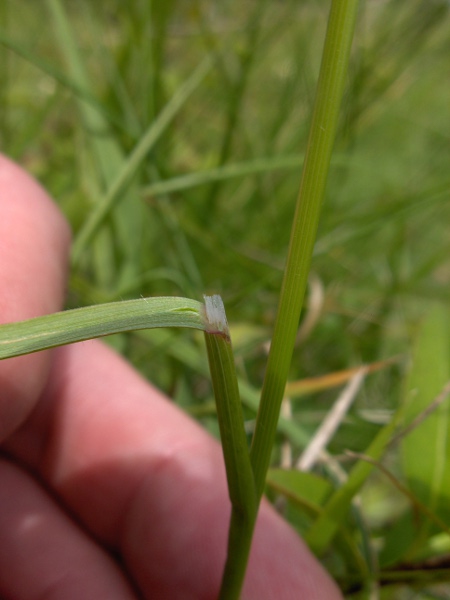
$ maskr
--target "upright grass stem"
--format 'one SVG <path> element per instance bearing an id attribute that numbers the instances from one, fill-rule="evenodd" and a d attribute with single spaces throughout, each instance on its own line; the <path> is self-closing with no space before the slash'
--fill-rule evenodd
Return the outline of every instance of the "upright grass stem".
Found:
<path id="1" fill-rule="evenodd" d="M 230 337 L 224 308 L 220 296 L 205 296 L 205 338 L 217 409 L 223 451 L 226 469 L 229 494 L 232 506 L 232 512 L 229 531 L 227 560 L 223 576 L 219 600 L 238 600 L 245 574 L 257 512 L 257 501 L 247 442 Z"/>
<path id="2" fill-rule="evenodd" d="M 222 581 L 219 600 L 238 600 L 244 579 L 259 503 L 264 490 L 266 476 L 295 341 L 329 168 L 349 59 L 358 0 L 333 0 L 328 25 L 311 127 L 299 194 L 293 224 L 289 249 L 277 316 L 251 449 L 248 453 L 232 351 L 221 297 L 205 297 L 205 336 L 215 396 L 232 509 L 229 533 L 227 560 Z"/>
<path id="3" fill-rule="evenodd" d="M 250 454 L 258 499 L 262 496 L 276 430 L 278 418 L 292 356 L 320 214 L 344 88 L 358 4 L 358 0 L 333 0 L 330 13 L 311 126 L 299 194 L 292 229 L 287 260 L 274 330 Z"/>

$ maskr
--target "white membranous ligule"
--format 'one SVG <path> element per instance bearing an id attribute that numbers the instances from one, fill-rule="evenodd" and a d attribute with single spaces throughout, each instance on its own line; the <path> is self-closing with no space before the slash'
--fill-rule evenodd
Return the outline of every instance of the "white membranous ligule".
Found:
<path id="1" fill-rule="evenodd" d="M 206 330 L 211 333 L 222 333 L 229 337 L 229 330 L 224 305 L 220 295 L 205 296 L 204 297 L 205 304 L 206 326 Z"/>

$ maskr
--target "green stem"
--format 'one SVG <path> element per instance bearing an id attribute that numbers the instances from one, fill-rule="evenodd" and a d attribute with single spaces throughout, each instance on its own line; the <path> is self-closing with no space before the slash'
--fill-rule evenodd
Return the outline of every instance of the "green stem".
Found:
<path id="1" fill-rule="evenodd" d="M 239 600 L 247 566 L 257 513 L 255 501 L 255 508 L 252 514 L 242 513 L 233 506 L 232 511 L 229 529 L 227 556 L 225 567 L 222 578 L 222 582 L 218 600 Z"/>
<path id="2" fill-rule="evenodd" d="M 205 297 L 205 337 L 216 404 L 227 477 L 229 494 L 232 505 L 232 512 L 229 532 L 227 560 L 222 581 L 220 600 L 238 600 L 244 579 L 257 512 L 257 501 L 247 442 L 230 337 L 223 304 L 220 296 Z"/>
<path id="3" fill-rule="evenodd" d="M 292 356 L 298 326 L 326 183 L 346 76 L 357 9 L 358 0 L 333 0 L 330 13 L 312 120 L 300 189 L 291 235 L 290 243 L 275 326 L 250 455 L 258 497 L 262 496 L 276 430 L 278 418 Z"/>

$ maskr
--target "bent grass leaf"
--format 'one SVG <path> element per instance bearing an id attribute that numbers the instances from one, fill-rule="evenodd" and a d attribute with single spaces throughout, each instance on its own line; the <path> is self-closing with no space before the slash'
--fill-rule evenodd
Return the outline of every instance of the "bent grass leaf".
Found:
<path id="1" fill-rule="evenodd" d="M 114 266 L 109 259 L 113 252 L 113 239 L 105 228 L 102 236 L 98 236 L 99 230 L 107 218 L 113 215 L 117 236 L 121 243 L 121 247 L 126 256 L 126 267 L 121 274 L 120 285 L 128 285 L 138 276 L 141 248 L 139 239 L 146 234 L 143 230 L 143 208 L 135 177 L 149 153 L 170 125 L 175 117 L 212 68 L 212 60 L 207 56 L 179 88 L 154 120 L 143 133 L 130 154 L 126 156 L 106 117 L 103 113 L 101 102 L 96 106 L 85 101 L 83 97 L 77 97 L 78 106 L 88 132 L 103 132 L 88 137 L 92 153 L 98 166 L 99 175 L 95 177 L 95 169 L 92 173 L 91 188 L 103 191 L 94 195 L 96 202 L 92 210 L 75 239 L 72 248 L 72 261 L 74 265 L 78 264 L 83 253 L 90 243 L 96 240 L 95 248 L 98 255 L 97 275 L 108 287 L 112 287 L 117 279 Z M 54 24 L 54 30 L 73 85 L 84 90 L 92 97 L 96 96 L 64 3 L 59 0 L 47 0 L 48 9 Z M 105 269 L 105 261 L 109 263 Z"/>
<path id="2" fill-rule="evenodd" d="M 212 64 L 210 59 L 206 58 L 197 68 L 177 91 L 172 98 L 153 123 L 147 129 L 128 157 L 124 160 L 111 180 L 107 191 L 97 205 L 75 240 L 72 253 L 74 262 L 78 260 L 82 251 L 88 244 L 115 205 L 123 196 L 122 192 L 130 182 L 145 158 L 191 95 L 210 71 Z"/>
<path id="3" fill-rule="evenodd" d="M 237 164 L 231 164 L 216 168 L 185 174 L 165 180 L 152 183 L 142 188 L 141 194 L 147 198 L 186 190 L 195 187 L 250 175 L 269 172 L 273 170 L 290 169 L 298 169 L 303 164 L 303 155 L 290 155 L 288 156 L 278 156 L 271 158 L 261 158 L 246 162 L 242 162 Z"/>
<path id="4" fill-rule="evenodd" d="M 283 155 L 271 157 L 263 157 L 234 164 L 229 164 L 219 167 L 188 173 L 164 180 L 151 183 L 142 187 L 141 194 L 147 199 L 166 194 L 183 191 L 195 187 L 203 186 L 212 183 L 225 181 L 236 178 L 243 178 L 250 175 L 265 174 L 275 170 L 292 170 L 301 168 L 304 160 L 304 155 Z M 335 166 L 349 166 L 349 157 L 345 155 L 335 155 L 331 160 L 331 164 Z"/>
<path id="5" fill-rule="evenodd" d="M 126 205 L 119 206 L 113 216 L 115 229 L 114 235 L 107 227 L 96 237 L 91 258 L 97 280 L 103 287 L 112 289 L 118 282 L 122 285 L 139 274 L 139 240 L 143 222 L 143 208 L 137 190 L 136 182 L 132 182 L 127 189 Z M 92 212 L 87 220 L 87 224 L 100 209 L 98 198 L 102 197 L 104 189 L 110 187 L 125 163 L 125 157 L 119 140 L 104 113 L 103 107 L 104 103 L 99 103 L 99 109 L 78 95 L 75 99 L 85 128 L 87 143 L 87 159 L 96 166 L 92 169 L 85 169 L 83 174 L 93 202 Z M 74 85 L 86 90 L 93 98 L 97 95 L 93 84 L 70 18 L 65 3 L 60 0 L 46 0 L 47 9 L 53 24 L 52 30 L 58 43 L 58 49 L 63 58 L 68 76 Z M 114 248 L 119 240 L 124 256 L 124 267 L 120 279 L 114 259 Z M 79 243 L 80 233 L 84 232 L 87 225 L 83 225 L 74 242 L 71 253 L 75 256 Z"/>
<path id="6" fill-rule="evenodd" d="M 126 331 L 164 327 L 184 327 L 204 330 L 203 304 L 191 299 L 175 297 L 153 297 L 126 301 L 109 303 L 75 309 L 38 317 L 20 322 L 0 325 L 0 360 L 67 344 Z"/>

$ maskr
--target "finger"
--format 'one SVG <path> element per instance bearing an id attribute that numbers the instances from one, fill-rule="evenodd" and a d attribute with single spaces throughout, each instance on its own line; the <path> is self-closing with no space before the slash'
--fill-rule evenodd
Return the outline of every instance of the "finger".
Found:
<path id="1" fill-rule="evenodd" d="M 32 417 L 10 443 L 9 449 L 39 472 L 92 533 L 118 550 L 142 590 L 159 598 L 216 599 L 225 557 L 229 512 L 225 474 L 219 444 L 144 381 L 119 357 L 100 342 L 88 342 L 60 349 L 57 353 L 50 385 Z M 294 532 L 264 504 L 258 523 L 245 590 L 246 597 L 261 600 L 299 598 L 335 600 L 340 597 L 337 589 Z"/>
<path id="2" fill-rule="evenodd" d="M 0 596 L 17 600 L 31 600 L 45 598 L 56 600 L 97 600 L 101 599 L 116 600 L 132 600 L 136 598 L 117 564 L 71 521 L 32 479 L 5 461 L 0 459 L 0 529 L 1 533 L 0 556 Z"/>
<path id="3" fill-rule="evenodd" d="M 45 192 L 36 182 L 16 165 L 0 155 L 0 323 L 17 321 L 60 310 L 63 302 L 65 285 L 65 275 L 69 243 L 69 229 L 62 216 Z M 50 353 L 32 355 L 0 362 L 0 384 L 2 391 L 0 398 L 0 440 L 5 439 L 29 414 L 47 379 Z"/>

